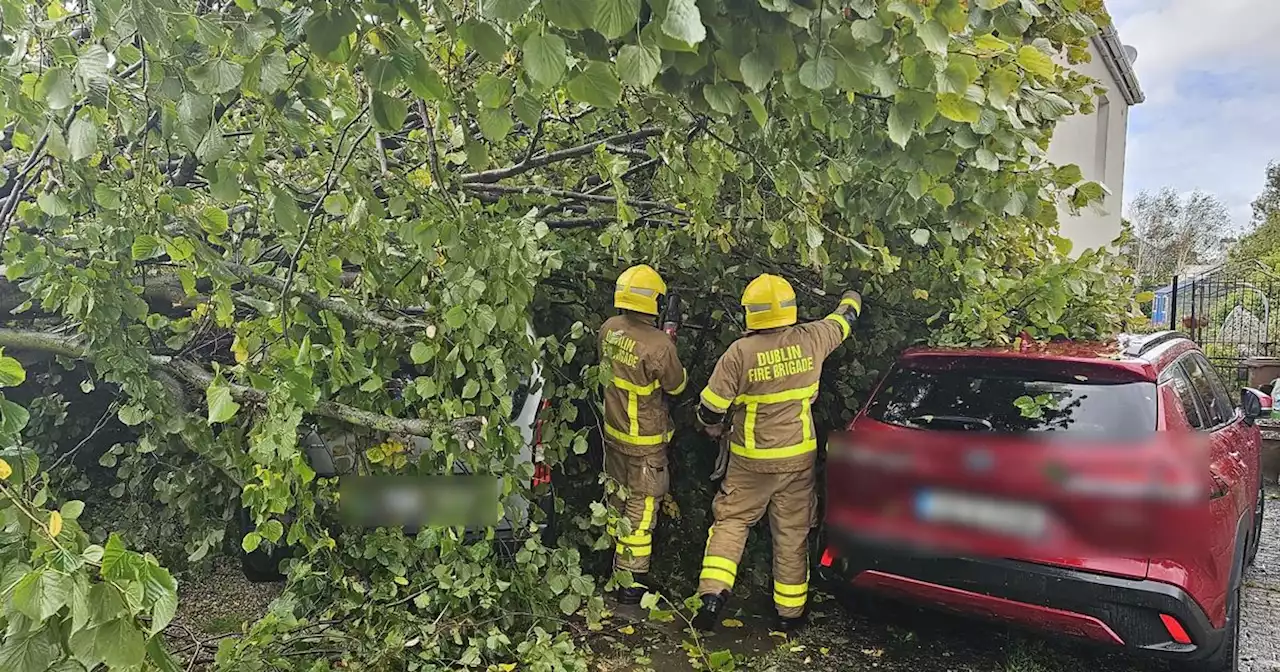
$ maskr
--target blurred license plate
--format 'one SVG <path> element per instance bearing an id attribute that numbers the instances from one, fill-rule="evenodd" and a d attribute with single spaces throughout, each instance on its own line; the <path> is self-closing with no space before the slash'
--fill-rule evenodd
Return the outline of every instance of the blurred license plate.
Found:
<path id="1" fill-rule="evenodd" d="M 1000 534 L 1021 537 L 1037 537 L 1044 533 L 1046 526 L 1046 514 L 1043 508 L 1033 504 L 994 499 L 942 491 L 924 490 L 917 494 L 916 507 L 917 518 L 927 522 L 963 526 Z"/>

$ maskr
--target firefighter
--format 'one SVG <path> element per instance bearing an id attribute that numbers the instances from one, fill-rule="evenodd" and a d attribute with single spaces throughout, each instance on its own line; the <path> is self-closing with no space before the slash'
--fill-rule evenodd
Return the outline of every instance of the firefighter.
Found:
<path id="1" fill-rule="evenodd" d="M 668 447 L 673 431 L 665 395 L 679 395 L 687 385 L 687 373 L 679 361 L 674 339 L 655 325 L 667 288 L 659 274 L 648 265 L 636 265 L 621 273 L 615 288 L 614 305 L 621 313 L 605 321 L 600 330 L 601 361 L 611 368 L 609 381 L 604 388 L 604 438 L 605 472 L 626 488 L 626 500 L 615 497 L 614 503 L 631 522 L 631 533 L 616 538 L 615 567 L 631 571 L 635 585 L 620 590 L 618 600 L 626 604 L 636 604 L 651 585 L 647 581 L 659 503 L 669 490 Z"/>
<path id="2" fill-rule="evenodd" d="M 709 531 L 698 590 L 702 604 L 693 624 L 700 630 L 714 630 L 734 584 L 742 551 L 750 528 L 768 511 L 773 542 L 773 599 L 783 630 L 791 630 L 805 624 L 808 589 L 807 536 L 816 521 L 815 462 L 817 444 L 810 407 L 817 394 L 823 362 L 850 334 L 852 321 L 861 311 L 861 296 L 855 291 L 845 293 L 836 309 L 822 320 L 797 325 L 796 295 L 788 282 L 781 277 L 765 274 L 750 282 L 742 296 L 747 333 L 732 344 L 718 362 L 702 394 L 697 418 L 704 431 L 717 438 L 725 431 L 722 423 L 729 414 L 728 468 L 713 505 L 714 522 Z"/>

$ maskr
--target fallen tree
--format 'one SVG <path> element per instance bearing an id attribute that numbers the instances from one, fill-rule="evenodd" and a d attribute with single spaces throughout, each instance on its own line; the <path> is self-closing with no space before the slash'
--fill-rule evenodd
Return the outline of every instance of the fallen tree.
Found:
<path id="1" fill-rule="evenodd" d="M 602 614 L 601 587 L 626 577 L 584 575 L 580 548 L 607 548 L 610 516 L 580 455 L 596 427 L 578 412 L 594 403 L 594 329 L 607 311 L 611 277 L 629 262 L 650 261 L 687 297 L 696 334 L 680 346 L 695 386 L 736 330 L 736 297 L 748 278 L 766 269 L 793 278 L 806 313 L 825 311 L 830 293 L 857 285 L 869 299 L 854 345 L 828 367 L 820 420 L 838 419 L 886 359 L 908 342 L 1005 343 L 1023 329 L 1037 337 L 1106 335 L 1133 307 L 1125 277 L 1104 253 L 1068 261 L 1069 244 L 1055 234 L 1058 212 L 1088 206 L 1104 193 L 1073 166 L 1051 166 L 1043 156 L 1058 118 L 1091 110 L 1097 84 L 1054 61 L 1087 59 L 1087 39 L 1105 19 L 1099 1 L 1045 0 L 694 0 L 254 1 L 180 6 L 170 0 L 100 0 L 73 12 L 57 2 L 0 1 L 0 127 L 6 128 L 0 235 L 8 312 L 0 345 L 87 362 L 95 380 L 118 391 L 120 420 L 138 433 L 110 459 L 137 497 L 163 484 L 192 559 L 218 546 L 234 509 L 247 504 L 260 538 L 304 549 L 290 567 L 289 601 L 218 655 L 225 667 L 303 669 L 320 659 L 343 658 L 390 667 L 565 669 L 581 665 L 559 619 L 581 612 L 592 623 Z M 296 446 L 301 423 L 429 436 L 434 454 L 414 468 L 429 472 L 453 465 L 507 475 L 515 496 L 532 467 L 518 458 L 524 440 L 509 426 L 512 392 L 538 359 L 545 365 L 551 410 L 542 434 L 549 461 L 576 475 L 571 535 L 553 550 L 531 538 L 511 563 L 499 563 L 493 542 L 462 545 L 449 530 L 333 535 L 320 519 L 333 505 L 333 483 L 317 482 Z M 314 618 L 344 645 L 324 648 L 289 634 Z M 385 473 L 388 466 L 363 459 L 362 472 Z"/>

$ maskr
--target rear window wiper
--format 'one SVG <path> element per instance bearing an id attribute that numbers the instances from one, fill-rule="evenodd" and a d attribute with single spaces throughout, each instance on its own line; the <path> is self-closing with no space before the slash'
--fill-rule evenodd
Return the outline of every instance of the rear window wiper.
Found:
<path id="1" fill-rule="evenodd" d="M 960 425 L 965 427 L 980 428 L 984 429 L 988 431 L 993 431 L 994 427 L 990 421 L 983 419 L 969 416 L 955 415 L 938 415 L 926 414 L 922 415 L 913 416 L 907 419 L 909 423 L 917 425 L 926 425 L 945 424 Z"/>

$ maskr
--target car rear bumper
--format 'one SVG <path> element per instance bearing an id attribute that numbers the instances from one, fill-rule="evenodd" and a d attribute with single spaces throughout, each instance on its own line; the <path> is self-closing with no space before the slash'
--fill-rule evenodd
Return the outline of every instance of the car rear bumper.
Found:
<path id="1" fill-rule="evenodd" d="M 862 540 L 843 537 L 829 540 L 831 566 L 821 566 L 815 571 L 820 581 L 857 588 L 946 610 L 978 616 L 1052 633 L 1118 646 L 1155 657 L 1194 660 L 1210 656 L 1220 647 L 1225 631 L 1213 628 L 1204 612 L 1189 594 L 1174 585 L 1143 579 L 1124 578 L 1014 560 L 938 557 L 902 552 Z M 1189 645 L 1176 642 L 1161 614 L 1173 617 L 1191 640 Z"/>

